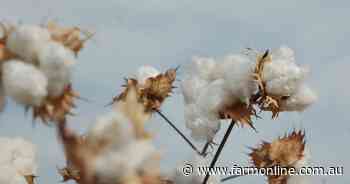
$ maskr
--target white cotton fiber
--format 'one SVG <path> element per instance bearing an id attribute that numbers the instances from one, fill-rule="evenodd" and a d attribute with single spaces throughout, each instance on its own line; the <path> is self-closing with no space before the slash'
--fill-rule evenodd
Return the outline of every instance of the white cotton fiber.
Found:
<path id="1" fill-rule="evenodd" d="M 38 53 L 46 43 L 46 42 L 50 40 L 50 34 L 47 29 L 38 26 L 30 25 L 19 25 L 15 27 L 14 31 L 12 31 L 8 38 L 7 43 L 6 43 L 8 48 L 14 53 L 21 57 L 24 61 L 34 63 L 36 63 L 38 55 Z"/>
<path id="2" fill-rule="evenodd" d="M 193 104 L 189 104 L 185 106 L 185 117 L 186 127 L 191 130 L 191 135 L 195 140 L 200 141 L 205 141 L 212 140 L 217 132 L 219 131 L 220 127 L 220 121 L 216 115 L 217 114 L 209 113 L 204 113 L 200 112 L 200 110 L 197 105 Z"/>
<path id="3" fill-rule="evenodd" d="M 273 61 L 264 63 L 263 75 L 263 79 L 266 83 L 266 89 L 269 94 L 286 96 L 294 93 L 304 81 L 306 76 L 308 72 L 307 68 L 299 66 L 295 63 L 295 59 L 293 50 L 287 47 L 281 47 L 270 54 Z"/>
<path id="4" fill-rule="evenodd" d="M 248 56 L 240 55 L 229 55 L 224 58 L 223 62 L 219 62 L 218 65 L 217 72 L 221 73 L 222 77 L 225 81 L 225 88 L 227 88 L 234 98 L 243 99 L 249 98 L 252 94 L 256 92 L 257 86 L 252 79 L 252 75 L 254 68 L 255 63 L 249 60 Z"/>
<path id="5" fill-rule="evenodd" d="M 36 161 L 36 147 L 32 143 L 28 142 L 21 138 L 16 138 L 12 139 L 6 138 L 0 138 L 0 145 L 1 149 L 0 156 L 0 183 L 15 184 L 27 184 L 25 181 L 24 176 L 36 175 L 37 164 Z"/>
<path id="6" fill-rule="evenodd" d="M 137 79 L 140 84 L 144 84 L 147 79 L 147 78 L 154 77 L 160 74 L 160 72 L 156 69 L 154 67 L 148 66 L 143 66 L 139 68 L 137 72 Z"/>
<path id="7" fill-rule="evenodd" d="M 317 100 L 317 96 L 313 90 L 307 86 L 304 85 L 300 87 L 295 94 L 291 95 L 287 100 L 282 103 L 281 108 L 282 109 L 286 111 L 303 111 Z"/>
<path id="8" fill-rule="evenodd" d="M 210 113 L 217 114 L 218 114 L 219 110 L 222 108 L 225 103 L 229 103 L 229 93 L 225 88 L 225 82 L 223 79 L 219 79 L 212 82 L 206 86 L 202 89 L 200 94 L 198 94 L 198 100 L 197 104 L 199 107 L 200 111 L 204 114 Z"/>
<path id="9" fill-rule="evenodd" d="M 185 78 L 181 83 L 182 91 L 186 105 L 185 110 L 185 115 L 186 125 L 191 131 L 192 136 L 197 140 L 211 140 L 219 129 L 220 127 L 219 113 L 225 105 L 231 105 L 237 101 L 247 101 L 253 93 L 257 91 L 257 86 L 253 79 L 252 73 L 254 69 L 254 62 L 250 61 L 248 57 L 243 55 L 228 55 L 223 59 L 216 61 L 210 58 L 203 58 L 195 57 L 192 62 L 187 68 Z"/>
<path id="10" fill-rule="evenodd" d="M 200 94 L 202 89 L 207 85 L 208 85 L 208 82 L 205 80 L 195 76 L 184 80 L 181 83 L 181 89 L 184 97 L 185 103 L 193 103 L 196 101 Z"/>
<path id="11" fill-rule="evenodd" d="M 99 183 L 108 184 L 112 184 L 121 180 L 129 177 L 136 174 L 140 171 L 152 172 L 143 167 L 148 164 L 144 163 L 154 160 L 154 157 L 157 152 L 153 145 L 152 145 L 150 141 L 135 141 L 127 146 L 120 150 L 110 150 L 107 152 L 98 156 L 95 162 L 95 170 L 97 179 Z"/>
<path id="12" fill-rule="evenodd" d="M 75 63 L 75 58 L 73 52 L 67 49 L 62 45 L 58 43 L 54 42 L 47 42 L 47 44 L 40 50 L 38 55 L 39 61 L 39 67 L 42 72 L 47 76 L 48 80 L 48 95 L 55 97 L 62 95 L 64 89 L 70 82 L 71 77 L 70 70 L 71 66 Z"/>
<path id="13" fill-rule="evenodd" d="M 111 112 L 98 118 L 92 129 L 88 132 L 87 137 L 87 141 L 91 144 L 96 144 L 97 147 L 101 142 L 108 143 L 108 149 L 113 149 L 117 150 L 131 143 L 135 138 L 135 134 L 132 129 L 132 125 L 129 119 L 120 113 L 115 112 Z"/>
<path id="14" fill-rule="evenodd" d="M 199 175 L 198 171 L 198 167 L 209 167 L 210 163 L 210 160 L 201 156 L 197 155 L 195 155 L 195 156 L 177 167 L 175 171 L 172 173 L 172 177 L 171 179 L 177 184 L 201 184 L 205 178 L 205 174 Z M 206 183 L 211 184 L 216 184 L 220 183 L 220 179 L 218 174 L 214 176 L 210 176 L 208 182 Z M 191 165 L 193 167 L 193 171 L 191 175 L 184 175 L 183 168 L 187 167 L 188 165 L 187 164 Z"/>
<path id="15" fill-rule="evenodd" d="M 214 59 L 213 58 L 199 57 L 194 57 L 192 60 L 192 61 L 188 67 L 189 72 L 193 75 L 197 75 L 200 78 L 207 80 L 211 80 L 214 78 L 213 74 L 214 74 L 213 72 L 216 67 L 216 63 Z"/>
<path id="16" fill-rule="evenodd" d="M 3 66 L 3 84 L 6 95 L 11 97 L 17 102 L 21 104 L 28 105 L 39 106 L 42 102 L 42 100 L 46 97 L 47 93 L 47 79 L 45 75 L 39 70 L 33 66 L 17 60 L 6 62 Z"/>

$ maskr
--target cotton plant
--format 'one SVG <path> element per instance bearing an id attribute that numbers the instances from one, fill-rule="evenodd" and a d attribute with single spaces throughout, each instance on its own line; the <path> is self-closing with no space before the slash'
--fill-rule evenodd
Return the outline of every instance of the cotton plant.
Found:
<path id="1" fill-rule="evenodd" d="M 144 122 L 136 122 L 147 118 L 139 118 L 142 114 L 146 116 L 144 105 L 137 100 L 137 94 L 135 88 L 130 88 L 123 101 L 116 102 L 113 111 L 97 119 L 95 124 L 83 137 L 76 134 L 68 128 L 64 123 L 59 125 L 60 136 L 64 145 L 66 156 L 70 166 L 60 170 L 65 182 L 72 179 L 81 184 L 113 184 L 117 183 L 126 184 L 149 184 L 160 183 L 160 178 L 159 161 L 160 155 L 157 149 L 153 146 L 150 134 L 145 134 L 145 130 L 140 131 L 140 124 L 144 124 Z M 76 175 L 69 175 L 74 172 Z"/>
<path id="2" fill-rule="evenodd" d="M 187 67 L 186 74 L 181 84 L 183 94 L 185 103 L 185 112 L 186 126 L 191 130 L 193 138 L 204 141 L 212 140 L 220 128 L 220 120 L 231 119 L 243 125 L 248 125 L 254 129 L 252 118 L 258 116 L 257 112 L 264 111 L 271 111 L 273 114 L 273 118 L 277 117 L 278 113 L 284 111 L 302 111 L 316 101 L 317 97 L 314 91 L 304 83 L 308 72 L 307 69 L 296 64 L 293 50 L 286 47 L 282 47 L 271 52 L 256 53 L 253 58 L 246 54 L 232 54 L 220 59 L 198 57 L 194 57 L 192 62 Z"/>
<path id="3" fill-rule="evenodd" d="M 301 131 L 294 131 L 284 137 L 279 138 L 271 142 L 264 142 L 256 148 L 252 148 L 252 152 L 249 154 L 252 161 L 255 167 L 262 169 L 262 168 L 267 170 L 269 168 L 278 167 L 286 169 L 294 168 L 297 174 L 303 167 L 309 167 L 310 155 L 305 144 L 305 133 Z M 267 176 L 269 184 L 305 184 L 310 183 L 309 177 L 302 175 L 288 175 L 288 173 L 278 173 L 274 174 L 268 174 Z"/>
<path id="4" fill-rule="evenodd" d="M 36 148 L 36 146 L 22 138 L 10 138 L 0 137 L 0 145 L 1 149 L 0 154 L 0 183 L 7 184 L 34 184 L 34 178 L 36 177 L 37 173 Z"/>
<path id="5" fill-rule="evenodd" d="M 317 100 L 317 96 L 315 93 L 305 82 L 306 77 L 309 71 L 306 67 L 298 66 L 295 59 L 294 51 L 287 47 L 281 47 L 271 52 L 267 51 L 263 54 L 257 54 L 257 64 L 254 72 L 254 76 L 259 86 L 259 91 L 256 95 L 256 102 L 261 110 L 270 111 L 273 113 L 273 118 L 277 117 L 278 113 L 284 111 L 296 111 L 301 112 L 303 111 Z"/>
<path id="6" fill-rule="evenodd" d="M 39 118 L 44 122 L 53 121 L 57 122 L 65 119 L 66 115 L 71 113 L 71 109 L 75 106 L 73 100 L 80 95 L 72 89 L 71 72 L 72 68 L 76 62 L 76 57 L 86 42 L 92 35 L 87 33 L 83 33 L 79 28 L 75 27 L 69 28 L 59 26 L 52 22 L 50 22 L 44 26 L 35 25 L 9 24 L 10 25 L 1 24 L 2 30 L 2 37 L 0 41 L 0 110 L 4 107 L 5 96 L 11 97 L 13 100 L 22 105 L 27 109 L 32 109 L 34 119 Z"/>

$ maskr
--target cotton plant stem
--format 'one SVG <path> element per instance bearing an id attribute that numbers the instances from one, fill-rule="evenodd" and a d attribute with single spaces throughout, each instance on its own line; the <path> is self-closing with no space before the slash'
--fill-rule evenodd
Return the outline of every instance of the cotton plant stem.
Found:
<path id="1" fill-rule="evenodd" d="M 215 165 L 228 139 L 230 134 L 231 133 L 233 128 L 235 124 L 235 122 L 236 121 L 232 120 L 222 140 L 219 146 L 209 167 L 211 169 L 212 167 L 213 169 Z M 207 184 L 207 182 L 210 176 L 210 172 L 207 172 L 203 181 L 202 184 Z"/>
<path id="2" fill-rule="evenodd" d="M 224 182 L 231 180 L 231 179 L 235 179 L 242 176 L 246 176 L 246 174 L 242 174 L 244 175 L 236 175 L 230 176 L 223 178 L 219 181 Z"/>
<path id="3" fill-rule="evenodd" d="M 206 142 L 206 143 L 203 148 L 201 152 L 201 155 L 204 156 L 207 154 L 207 151 L 210 145 L 210 141 Z"/>
<path id="4" fill-rule="evenodd" d="M 201 154 L 201 153 L 197 148 L 183 133 L 168 119 L 160 110 L 156 110 L 156 111 L 170 126 L 185 140 L 188 144 L 197 154 Z"/>

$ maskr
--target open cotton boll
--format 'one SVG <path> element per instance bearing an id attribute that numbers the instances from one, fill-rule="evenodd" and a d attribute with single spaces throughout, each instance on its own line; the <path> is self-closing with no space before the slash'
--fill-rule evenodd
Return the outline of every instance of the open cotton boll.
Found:
<path id="1" fill-rule="evenodd" d="M 213 77 L 213 72 L 216 66 L 215 60 L 211 58 L 201 57 L 194 57 L 192 60 L 192 61 L 188 68 L 188 72 L 193 75 L 196 75 L 203 79 L 208 80 L 212 80 L 214 76 Z"/>
<path id="2" fill-rule="evenodd" d="M 212 82 L 208 85 L 204 87 L 198 95 L 199 95 L 197 103 L 201 111 L 204 114 L 210 113 L 217 114 L 221 108 L 225 103 L 230 103 L 229 93 L 224 88 L 225 82 L 223 79 L 219 79 Z"/>
<path id="3" fill-rule="evenodd" d="M 18 103 L 26 105 L 39 106 L 47 95 L 47 84 L 48 84 L 46 76 L 39 70 L 32 65 L 21 62 L 22 61 L 12 60 L 14 61 L 6 62 L 3 66 L 3 84 L 6 95 L 11 97 Z"/>
<path id="4" fill-rule="evenodd" d="M 134 170 L 130 166 L 126 157 L 125 157 L 119 153 L 115 152 L 111 152 L 106 154 L 102 157 L 98 157 L 95 161 L 95 166 L 94 170 L 96 175 L 96 179 L 97 183 L 106 184 L 112 184 L 118 182 L 122 183 L 119 181 L 124 179 L 122 178 L 126 176 L 135 175 L 136 174 Z M 88 168 L 91 169 L 93 168 Z"/>
<path id="5" fill-rule="evenodd" d="M 62 45 L 58 43 L 54 42 L 49 42 L 40 50 L 39 54 L 39 67 L 42 72 L 47 76 L 48 80 L 48 95 L 54 97 L 61 96 L 66 86 L 69 85 L 71 78 L 70 70 L 71 66 L 75 63 L 74 53 L 66 48 Z"/>
<path id="6" fill-rule="evenodd" d="M 150 141 L 135 141 L 122 149 L 118 151 L 112 150 L 104 154 L 98 156 L 95 163 L 95 169 L 97 178 L 99 183 L 108 184 L 114 184 L 114 183 L 132 176 L 137 174 L 141 171 L 147 171 L 147 168 L 142 168 L 146 165 L 144 163 L 154 159 L 154 155 L 157 153 L 156 150 Z"/>
<path id="7" fill-rule="evenodd" d="M 160 72 L 156 69 L 154 67 L 148 66 L 143 66 L 139 68 L 137 72 L 137 79 L 140 84 L 144 84 L 147 79 L 151 77 L 154 77 L 160 74 Z"/>
<path id="8" fill-rule="evenodd" d="M 51 39 L 50 34 L 47 29 L 43 28 L 39 26 L 31 25 L 19 25 L 15 27 L 15 28 L 9 35 L 6 44 L 10 51 L 14 53 L 19 56 L 27 62 L 36 63 L 38 55 L 37 56 L 38 53 L 47 42 Z"/>
<path id="9" fill-rule="evenodd" d="M 219 131 L 220 127 L 220 121 L 216 115 L 216 114 L 205 113 L 201 113 L 199 107 L 194 104 L 189 104 L 185 106 L 185 117 L 186 127 L 191 130 L 191 135 L 195 140 L 200 141 L 205 141 L 212 140 L 217 132 Z"/>
<path id="10" fill-rule="evenodd" d="M 266 83 L 266 89 L 269 94 L 280 95 L 289 95 L 295 92 L 295 91 L 301 84 L 305 78 L 305 77 L 308 72 L 309 71 L 305 68 L 297 66 L 294 62 L 291 62 L 287 60 L 282 60 L 278 59 L 280 60 L 272 60 L 271 62 L 267 62 L 264 66 L 263 74 L 263 78 Z"/>
<path id="11" fill-rule="evenodd" d="M 303 85 L 297 90 L 297 92 L 291 96 L 285 101 L 283 101 L 281 105 L 281 109 L 287 111 L 303 111 L 317 100 L 317 96 L 313 90 L 307 86 Z"/>
<path id="12" fill-rule="evenodd" d="M 1 161 L 0 164 L 0 183 L 19 184 L 27 184 L 23 176 L 35 175 L 37 167 L 36 160 L 35 155 L 36 157 L 36 147 L 32 143 L 28 142 L 21 138 L 16 138 L 12 139 L 8 138 L 0 138 L 0 147 L 2 148 L 0 154 Z M 2 182 L 6 180 L 8 182 Z"/>
<path id="13" fill-rule="evenodd" d="M 15 178 L 20 176 L 18 175 L 17 174 L 15 168 L 10 165 L 0 165 L 0 183 L 3 184 L 28 184 L 24 182 L 22 183 L 15 182 L 16 179 Z M 21 178 L 25 179 L 24 178 L 23 175 Z"/>
<path id="14" fill-rule="evenodd" d="M 225 57 L 223 62 L 218 64 L 217 72 L 221 74 L 223 79 L 225 80 L 225 88 L 227 88 L 233 96 L 239 99 L 244 99 L 249 98 L 252 94 L 256 92 L 257 88 L 256 83 L 252 79 L 252 74 L 254 70 L 254 64 L 247 56 L 241 55 L 230 55 Z"/>
<path id="15" fill-rule="evenodd" d="M 207 158 L 197 155 L 195 155 L 195 156 L 182 164 L 176 168 L 176 169 L 172 175 L 172 180 L 177 184 L 202 184 L 202 183 L 204 179 L 205 175 L 199 175 L 197 171 L 198 167 L 209 167 L 210 163 L 210 159 L 209 161 L 207 156 Z M 187 165 L 185 164 L 189 164 L 193 167 L 194 171 L 191 175 L 184 175 L 183 170 L 183 168 Z M 208 181 L 206 182 L 209 184 L 216 184 L 220 183 L 220 179 L 218 175 L 214 175 L 216 176 L 210 176 Z"/>
<path id="16" fill-rule="evenodd" d="M 198 77 L 191 77 L 193 78 L 189 78 L 182 81 L 180 85 L 181 85 L 181 87 L 182 93 L 184 97 L 185 103 L 192 103 L 196 101 L 200 94 L 202 90 L 208 83 L 207 81 L 202 79 Z"/>
<path id="17" fill-rule="evenodd" d="M 114 149 L 119 149 L 127 145 L 132 142 L 135 138 L 135 134 L 131 126 L 130 120 L 125 117 L 120 113 L 115 112 L 111 112 L 99 118 L 98 118 L 94 126 L 88 133 L 86 138 L 89 143 L 98 147 L 101 143 L 107 144 Z"/>

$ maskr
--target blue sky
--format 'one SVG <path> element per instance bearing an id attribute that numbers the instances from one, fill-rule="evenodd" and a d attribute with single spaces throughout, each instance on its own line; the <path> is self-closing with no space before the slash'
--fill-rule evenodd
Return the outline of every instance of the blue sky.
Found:
<path id="1" fill-rule="evenodd" d="M 262 1 L 241 0 L 237 1 L 183 0 L 172 1 L 168 0 L 106 0 L 102 1 L 80 0 L 71 1 L 67 0 L 56 1 L 52 0 L 0 0 L 0 20 L 28 23 L 44 23 L 48 20 L 53 20 L 66 25 L 77 25 L 97 33 L 81 53 L 78 64 L 74 70 L 74 87 L 84 96 L 92 101 L 88 103 L 82 101 L 78 103 L 77 116 L 68 120 L 71 126 L 81 132 L 90 127 L 96 116 L 110 110 L 103 107 L 113 96 L 120 92 L 123 77 L 130 75 L 141 65 L 152 65 L 163 70 L 190 62 L 192 56 L 205 56 L 220 57 L 227 54 L 240 52 L 246 46 L 260 49 L 271 48 L 287 45 L 296 50 L 297 63 L 309 66 L 311 71 L 308 83 L 318 91 L 320 100 L 304 113 L 282 113 L 277 121 L 271 121 L 267 113 L 263 119 L 255 122 L 258 134 L 249 129 L 235 128 L 221 158 L 221 164 L 237 163 L 248 166 L 247 147 L 256 145 L 262 140 L 270 140 L 294 128 L 306 129 L 307 140 L 314 164 L 321 166 L 345 166 L 345 175 L 340 177 L 313 177 L 314 184 L 326 179 L 327 183 L 350 183 L 350 175 L 346 172 L 350 165 L 348 140 L 350 137 L 350 124 L 347 110 L 350 104 L 350 88 L 347 84 L 350 55 L 349 49 L 350 37 L 350 26 L 348 22 L 350 3 L 346 1 L 322 1 L 310 0 L 282 1 L 278 0 Z M 61 147 L 57 141 L 54 128 L 32 123 L 30 116 L 25 116 L 21 107 L 9 101 L 6 111 L 0 115 L 0 136 L 22 136 L 38 145 L 39 152 L 38 157 L 40 165 L 38 183 L 58 183 L 60 179 L 56 172 L 56 166 L 62 166 L 64 160 Z M 155 144 L 163 151 L 163 169 L 168 170 L 191 155 L 191 151 L 179 137 L 158 117 L 154 116 L 147 126 L 156 136 Z M 182 129 L 189 134 L 184 125 L 182 97 L 179 90 L 164 104 L 163 111 Z M 266 180 L 262 177 L 249 177 L 238 178 L 230 183 L 260 183 Z M 180 80 L 183 73 L 180 69 Z"/>

